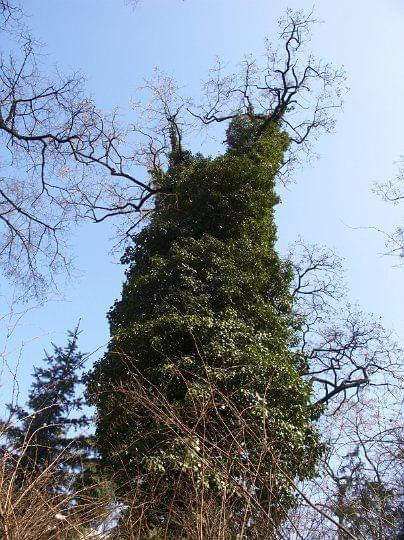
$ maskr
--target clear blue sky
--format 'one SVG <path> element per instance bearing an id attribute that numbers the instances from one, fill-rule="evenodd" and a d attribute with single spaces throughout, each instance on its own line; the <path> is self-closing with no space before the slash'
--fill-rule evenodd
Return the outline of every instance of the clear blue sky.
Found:
<path id="1" fill-rule="evenodd" d="M 315 4 L 316 15 L 325 23 L 316 27 L 311 47 L 315 54 L 346 68 L 350 88 L 334 134 L 322 136 L 315 148 L 321 158 L 293 174 L 296 183 L 281 191 L 282 201 L 277 213 L 280 250 L 285 252 L 289 243 L 299 236 L 308 241 L 328 245 L 345 259 L 350 298 L 365 310 L 381 316 L 385 326 L 394 328 L 404 339 L 402 309 L 404 294 L 404 268 L 394 268 L 395 261 L 380 254 L 384 251 L 383 238 L 373 230 L 357 228 L 371 226 L 389 230 L 399 223 L 404 211 L 381 202 L 371 191 L 372 182 L 392 177 L 395 171 L 394 163 L 404 151 L 402 132 L 404 109 L 402 98 L 404 83 L 404 3 L 400 0 L 338 0 L 324 0 Z M 87 76 L 87 90 L 102 109 L 118 106 L 126 109 L 137 88 L 156 66 L 173 75 L 189 94 L 198 95 L 200 85 L 216 55 L 234 65 L 247 53 L 262 54 L 265 35 L 275 38 L 277 20 L 287 7 L 311 10 L 313 0 L 143 0 L 134 11 L 121 0 L 21 0 L 34 34 L 46 44 L 44 64 L 62 71 L 80 70 Z M 51 340 L 63 345 L 66 330 L 73 327 L 80 317 L 82 329 L 81 350 L 94 351 L 108 341 L 107 311 L 119 294 L 124 270 L 108 252 L 112 246 L 110 226 L 87 225 L 77 230 L 71 241 L 77 270 L 73 278 L 62 287 L 63 296 L 31 311 L 23 318 L 8 346 L 11 366 L 19 362 L 18 377 L 21 383 L 21 396 L 25 396 L 33 364 L 38 364 Z M 5 300 L 12 292 L 0 277 L 0 292 Z M 6 395 L 10 382 L 5 380 L 3 388 Z M 6 305 L 1 305 L 0 313 L 6 312 Z"/>

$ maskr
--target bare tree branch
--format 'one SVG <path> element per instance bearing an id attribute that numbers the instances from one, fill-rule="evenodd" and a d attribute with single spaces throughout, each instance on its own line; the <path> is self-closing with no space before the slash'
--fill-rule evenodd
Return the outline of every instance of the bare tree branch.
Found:
<path id="1" fill-rule="evenodd" d="M 353 399 L 361 400 L 364 387 L 383 387 L 385 391 L 396 392 L 402 383 L 403 374 L 401 361 L 403 352 L 396 342 L 392 333 L 385 330 L 379 320 L 362 312 L 347 301 L 342 276 L 342 263 L 331 251 L 308 245 L 300 241 L 294 245 L 288 258 L 294 272 L 292 291 L 295 301 L 295 311 L 302 321 L 299 342 L 300 352 L 306 360 L 307 364 L 305 375 L 314 385 L 317 405 L 327 405 L 330 411 L 337 411 L 344 403 Z"/>
<path id="2" fill-rule="evenodd" d="M 223 67 L 219 59 L 211 72 L 211 78 L 205 85 L 206 103 L 195 110 L 188 108 L 190 113 L 206 125 L 226 121 L 240 115 L 246 115 L 252 120 L 261 120 L 256 136 L 258 138 L 272 122 L 279 123 L 289 132 L 291 142 L 308 150 L 310 138 L 317 130 L 330 131 L 335 123 L 332 113 L 342 105 L 341 98 L 345 76 L 343 69 L 335 69 L 332 65 L 316 59 L 311 55 L 304 52 L 305 45 L 310 37 L 310 27 L 316 22 L 311 13 L 306 15 L 302 12 L 294 12 L 288 10 L 285 17 L 279 21 L 280 33 L 279 38 L 283 45 L 280 49 L 276 49 L 267 41 L 265 66 L 260 66 L 256 60 L 250 57 L 245 58 L 238 73 L 227 75 L 223 75 Z"/>
<path id="3" fill-rule="evenodd" d="M 374 192 L 385 201 L 397 205 L 403 204 L 404 198 L 404 159 L 402 156 L 400 159 L 398 172 L 395 178 L 386 182 L 374 184 Z M 393 232 L 386 232 L 382 231 L 386 237 L 386 244 L 388 248 L 388 253 L 386 254 L 404 258 L 404 225 L 398 225 Z"/>
<path id="4" fill-rule="evenodd" d="M 13 34 L 13 50 L 0 58 L 0 158 L 1 162 L 0 193 L 0 264 L 8 277 L 17 281 L 33 294 L 39 294 L 59 268 L 70 265 L 65 249 L 69 226 L 85 219 L 98 223 L 118 217 L 122 236 L 131 235 L 153 208 L 156 195 L 162 196 L 172 191 L 167 172 L 172 166 L 179 166 L 191 155 L 185 148 L 184 139 L 188 132 L 199 127 L 245 115 L 258 123 L 255 138 L 259 137 L 269 123 L 276 122 L 288 131 L 293 144 L 308 150 L 310 140 L 317 129 L 330 130 L 333 124 L 332 111 L 340 105 L 341 86 L 344 80 L 343 72 L 304 53 L 304 44 L 308 39 L 313 17 L 289 11 L 280 23 L 282 48 L 276 51 L 267 44 L 265 67 L 250 57 L 244 60 L 240 73 L 229 76 L 222 75 L 222 68 L 219 63 L 206 85 L 206 103 L 199 107 L 192 104 L 192 100 L 182 97 L 171 78 L 158 72 L 146 82 L 144 90 L 151 96 L 147 106 L 134 104 L 134 108 L 141 112 L 131 125 L 121 126 L 118 110 L 108 115 L 101 112 L 84 93 L 82 77 L 77 72 L 66 78 L 57 74 L 45 77 L 37 62 L 37 45 L 24 27 L 12 0 L 4 0 L 0 10 L 5 26 L 12 17 L 19 30 Z M 293 147 L 285 162 L 286 169 L 293 161 L 295 155 Z"/>

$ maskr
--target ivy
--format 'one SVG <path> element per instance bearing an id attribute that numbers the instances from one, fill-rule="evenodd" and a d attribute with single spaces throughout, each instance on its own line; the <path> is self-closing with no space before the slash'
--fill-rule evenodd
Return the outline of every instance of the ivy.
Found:
<path id="1" fill-rule="evenodd" d="M 293 501 L 292 480 L 313 476 L 321 449 L 312 417 L 310 385 L 301 378 L 306 359 L 294 352 L 295 333 L 299 323 L 292 314 L 292 300 L 289 292 L 290 268 L 281 261 L 275 249 L 274 207 L 279 200 L 275 192 L 275 177 L 288 145 L 288 137 L 273 124 L 256 143 L 247 131 L 256 128 L 239 119 L 230 126 L 228 152 L 214 159 L 198 156 L 172 168 L 158 180 L 174 186 L 172 195 L 161 198 L 150 221 L 135 238 L 123 259 L 128 268 L 121 299 L 116 302 L 109 315 L 112 337 L 108 352 L 98 363 L 89 377 L 89 393 L 98 410 L 97 436 L 105 465 L 113 470 L 116 477 L 138 479 L 137 489 L 142 501 L 154 500 L 152 504 L 142 506 L 142 518 L 149 527 L 167 526 L 174 508 L 183 505 L 193 487 L 201 486 L 220 502 L 224 492 L 231 503 L 234 528 L 248 511 L 251 527 L 263 507 L 276 522 Z M 258 500 L 259 506 L 246 504 L 246 493 Z M 156 500 L 156 489 L 163 495 Z"/>

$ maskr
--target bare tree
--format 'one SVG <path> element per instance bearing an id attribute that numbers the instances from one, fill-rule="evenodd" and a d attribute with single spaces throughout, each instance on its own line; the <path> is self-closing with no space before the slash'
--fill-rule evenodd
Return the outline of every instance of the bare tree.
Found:
<path id="1" fill-rule="evenodd" d="M 21 16 L 21 8 L 11 0 L 0 0 L 0 27 L 3 31 L 11 26 L 13 22 L 17 21 Z"/>
<path id="2" fill-rule="evenodd" d="M 289 520 L 282 524 L 281 531 L 285 538 L 303 538 L 311 540 L 344 540 L 348 538 L 382 540 L 398 539 L 403 521 L 402 504 L 402 478 L 403 474 L 402 429 L 399 412 L 390 401 L 383 400 L 381 394 L 376 398 L 369 393 L 361 403 L 345 402 L 337 414 L 323 417 L 321 424 L 322 433 L 328 447 L 321 464 L 318 477 L 300 486 L 301 493 L 306 496 L 297 498 L 296 505 L 289 515 Z M 325 517 L 333 515 L 334 521 Z M 324 510 L 324 516 L 319 510 Z"/>
<path id="3" fill-rule="evenodd" d="M 75 73 L 68 77 L 63 77 L 56 73 L 51 78 L 43 75 L 37 57 L 38 45 L 25 28 L 17 7 L 10 0 L 1 4 L 0 14 L 3 18 L 3 29 L 11 43 L 11 51 L 3 51 L 0 62 L 0 155 L 2 164 L 0 182 L 0 220 L 1 224 L 0 263 L 8 276 L 24 284 L 25 290 L 36 294 L 59 266 L 68 264 L 64 248 L 65 233 L 71 223 L 83 218 L 101 221 L 107 216 L 138 210 L 154 192 L 152 187 L 142 182 L 124 168 L 131 159 L 125 159 L 123 148 L 125 133 L 119 126 L 115 114 L 106 117 L 84 94 L 82 77 Z M 120 199 L 125 192 L 125 200 Z"/>
<path id="4" fill-rule="evenodd" d="M 257 124 L 256 138 L 269 122 L 279 122 L 289 131 L 292 143 L 291 156 L 295 144 L 308 149 L 310 137 L 319 129 L 328 130 L 333 126 L 332 110 L 340 106 L 340 95 L 344 76 L 342 72 L 304 53 L 304 44 L 308 39 L 313 17 L 288 11 L 285 19 L 280 21 L 281 50 L 275 50 L 267 43 L 264 67 L 251 58 L 245 59 L 238 74 L 224 77 L 220 63 L 213 71 L 210 79 L 205 86 L 206 102 L 200 106 L 193 105 L 191 100 L 181 97 L 169 78 L 160 76 L 145 84 L 154 96 L 142 117 L 124 127 L 120 125 L 118 112 L 108 115 L 101 113 L 91 100 L 85 97 L 82 78 L 77 74 L 66 77 L 55 74 L 47 78 L 37 60 L 37 45 L 26 29 L 12 0 L 3 0 L 0 13 L 3 18 L 3 30 L 13 37 L 11 54 L 3 54 L 0 64 L 0 136 L 2 168 L 0 183 L 0 218 L 2 234 L 0 245 L 0 263 L 7 275 L 25 285 L 25 289 L 37 294 L 60 266 L 68 265 L 65 247 L 67 230 L 71 224 L 83 219 L 101 222 L 112 217 L 124 218 L 121 230 L 129 235 L 153 205 L 154 195 L 164 192 L 170 193 L 170 186 L 161 186 L 157 180 L 173 163 L 174 155 L 179 163 L 187 153 L 183 148 L 183 138 L 187 130 L 244 115 Z M 11 29 L 11 20 L 17 21 L 17 31 Z"/>
<path id="5" fill-rule="evenodd" d="M 344 90 L 345 74 L 343 70 L 316 58 L 305 50 L 310 37 L 311 27 L 316 21 L 312 13 L 294 12 L 288 9 L 285 16 L 279 20 L 279 38 L 280 46 L 274 46 L 267 40 L 263 66 L 254 57 L 246 57 L 241 64 L 239 71 L 233 74 L 224 75 L 222 63 L 218 60 L 205 87 L 205 102 L 195 111 L 188 109 L 190 113 L 206 124 L 227 121 L 241 114 L 246 116 L 252 121 L 259 121 L 255 135 L 257 139 L 271 122 L 278 122 L 289 133 L 291 142 L 291 156 L 295 157 L 294 146 L 299 145 L 308 151 L 312 135 L 321 130 L 328 132 L 334 127 L 335 121 L 333 112 L 342 105 L 341 97 Z"/>
<path id="6" fill-rule="evenodd" d="M 302 327 L 299 341 L 300 351 L 308 363 L 305 374 L 313 384 L 316 392 L 316 404 L 337 411 L 345 402 L 353 399 L 360 400 L 363 389 L 367 387 L 377 387 L 396 394 L 402 383 L 402 350 L 396 342 L 393 333 L 386 330 L 378 319 L 366 314 L 348 302 L 343 282 L 342 265 L 340 260 L 332 251 L 305 244 L 301 241 L 296 243 L 289 257 L 294 273 L 294 280 L 292 292 L 295 300 L 295 308 L 302 321 Z"/>
<path id="7" fill-rule="evenodd" d="M 295 525 L 295 529 L 287 522 L 282 525 L 282 532 L 289 538 L 331 539 L 364 538 L 383 540 L 394 538 L 401 528 L 403 516 L 400 507 L 402 496 L 402 393 L 403 383 L 402 360 L 403 352 L 396 343 L 391 332 L 386 331 L 378 320 L 347 304 L 342 262 L 332 251 L 299 241 L 292 248 L 288 256 L 294 275 L 292 293 L 295 299 L 295 309 L 302 322 L 299 339 L 299 349 L 306 361 L 305 374 L 313 384 L 317 404 L 322 410 L 318 426 L 327 445 L 317 478 L 302 485 L 301 490 L 305 497 L 298 497 L 296 507 L 289 516 Z M 323 517 L 318 508 L 335 517 L 337 524 Z"/>
<path id="8" fill-rule="evenodd" d="M 401 157 L 397 174 L 395 178 L 386 182 L 376 184 L 374 190 L 384 201 L 397 205 L 402 205 L 404 201 L 404 161 Z M 382 232 L 386 237 L 386 244 L 388 248 L 388 254 L 402 258 L 404 258 L 404 226 L 399 224 L 393 232 Z"/>

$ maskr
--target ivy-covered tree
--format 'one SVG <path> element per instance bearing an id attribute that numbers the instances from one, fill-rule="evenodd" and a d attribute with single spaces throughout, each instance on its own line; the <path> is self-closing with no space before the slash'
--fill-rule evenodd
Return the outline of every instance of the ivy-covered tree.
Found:
<path id="1" fill-rule="evenodd" d="M 84 428 L 90 423 L 87 416 L 78 414 L 84 403 L 83 398 L 76 393 L 81 382 L 81 374 L 83 363 L 83 354 L 78 351 L 78 338 L 79 332 L 78 327 L 73 332 L 68 332 L 68 344 L 63 348 L 53 344 L 53 354 L 46 353 L 45 360 L 46 367 L 34 367 L 33 379 L 27 403 L 27 409 L 14 405 L 9 405 L 13 426 L 7 430 L 6 434 L 18 461 L 18 468 L 16 472 L 23 482 L 25 477 L 31 477 L 51 467 L 55 480 L 54 488 L 57 490 L 73 482 L 73 473 L 83 469 L 83 465 L 90 456 L 90 441 L 84 436 L 78 433 L 78 429 Z"/>
<path id="2" fill-rule="evenodd" d="M 214 159 L 185 154 L 182 160 L 174 143 L 173 158 L 167 173 L 161 173 L 154 181 L 163 187 L 170 186 L 171 195 L 160 197 L 150 222 L 138 233 L 123 259 L 129 266 L 121 298 L 109 314 L 112 336 L 108 352 L 96 365 L 89 377 L 89 394 L 98 410 L 97 436 L 103 462 L 116 475 L 122 496 L 131 491 L 132 521 L 142 530 L 176 539 L 184 536 L 183 516 L 197 513 L 195 499 L 201 496 L 214 513 L 224 506 L 230 538 L 241 534 L 268 538 L 271 526 L 280 521 L 293 501 L 293 480 L 312 476 L 321 450 L 313 423 L 310 385 L 301 378 L 307 361 L 294 352 L 295 331 L 299 322 L 293 317 L 290 291 L 290 269 L 280 259 L 275 249 L 274 207 L 279 200 L 274 190 L 275 177 L 289 143 L 288 136 L 276 123 L 237 117 L 228 127 L 228 152 Z M 252 532 L 263 519 L 265 523 L 262 537 Z"/>

